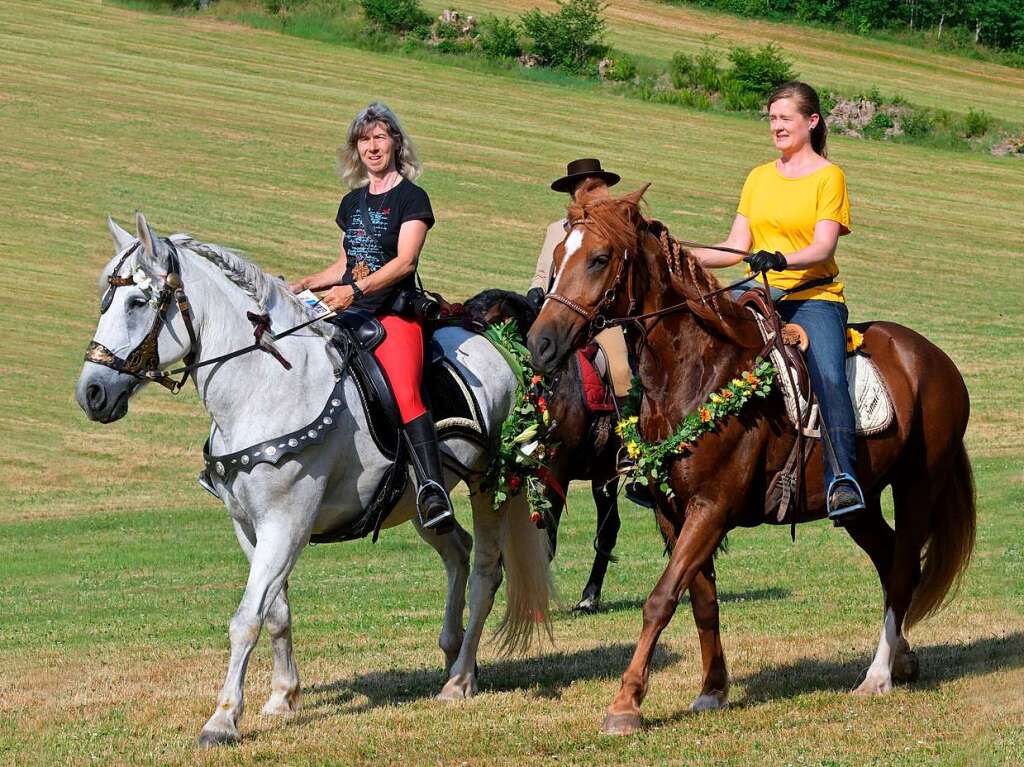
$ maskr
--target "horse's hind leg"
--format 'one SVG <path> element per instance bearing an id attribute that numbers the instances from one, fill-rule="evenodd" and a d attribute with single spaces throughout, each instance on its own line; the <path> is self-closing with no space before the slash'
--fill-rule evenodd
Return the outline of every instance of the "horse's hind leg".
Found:
<path id="1" fill-rule="evenodd" d="M 473 543 L 470 534 L 456 522 L 454 530 L 449 534 L 439 536 L 436 532 L 424 530 L 418 520 L 414 518 L 413 523 L 422 539 L 437 551 L 443 560 L 447 576 L 447 589 L 444 618 L 439 638 L 439 646 L 445 656 L 445 673 L 448 675 L 459 654 L 464 639 L 463 616 L 465 610 L 466 590 L 469 573 L 469 559 Z"/>
<path id="2" fill-rule="evenodd" d="M 692 712 L 725 708 L 728 704 L 729 679 L 721 640 L 714 559 L 710 558 L 692 580 L 689 589 L 692 610 L 700 642 L 703 673 L 703 682 L 701 692 L 691 705 Z"/>
<path id="3" fill-rule="evenodd" d="M 289 574 L 308 536 L 308 529 L 286 524 L 264 525 L 257 532 L 257 542 L 251 553 L 249 577 L 239 607 L 228 625 L 231 648 L 227 674 L 215 711 L 203 728 L 199 738 L 199 744 L 206 747 L 237 742 L 240 738 L 238 725 L 244 710 L 244 678 L 251 653 L 257 642 L 262 625 L 283 589 Z M 290 656 L 290 631 L 286 642 L 279 636 L 278 648 L 287 649 Z"/>
<path id="4" fill-rule="evenodd" d="M 599 607 L 601 592 L 612 552 L 616 544 L 621 524 L 617 504 L 617 493 L 618 481 L 616 479 L 607 484 L 599 480 L 592 482 L 592 492 L 597 512 L 597 528 L 595 540 L 595 557 L 587 584 L 584 588 L 581 599 L 573 610 L 582 613 L 596 613 Z"/>
<path id="5" fill-rule="evenodd" d="M 502 582 L 501 551 L 499 538 L 501 525 L 500 513 L 491 508 L 491 497 L 477 488 L 471 488 L 474 524 L 473 541 L 475 549 L 469 583 L 469 617 L 461 648 L 449 671 L 449 678 L 437 697 L 441 700 L 453 701 L 469 698 L 475 695 L 477 690 L 477 654 L 486 619 L 491 612 L 496 591 Z"/>
<path id="6" fill-rule="evenodd" d="M 878 570 L 883 587 L 884 599 L 883 622 L 878 647 L 862 683 L 854 690 L 855 694 L 864 695 L 885 694 L 891 690 L 894 678 L 908 680 L 916 679 L 917 671 L 916 656 L 910 651 L 909 644 L 902 634 L 903 620 L 920 573 L 920 553 L 925 537 L 919 534 L 904 534 L 898 538 L 882 517 L 877 497 L 868 506 L 872 513 L 863 524 L 870 525 L 875 517 L 874 530 L 862 530 L 860 525 L 850 528 L 850 533 L 870 555 Z M 895 485 L 893 489 L 894 501 L 897 508 L 909 501 Z"/>

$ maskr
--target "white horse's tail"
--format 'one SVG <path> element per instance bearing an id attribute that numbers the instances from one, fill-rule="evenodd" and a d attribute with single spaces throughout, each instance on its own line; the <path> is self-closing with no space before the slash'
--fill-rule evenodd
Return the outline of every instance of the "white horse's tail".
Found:
<path id="1" fill-rule="evenodd" d="M 554 588 L 550 576 L 550 548 L 548 535 L 530 520 L 530 513 L 525 491 L 512 496 L 501 508 L 500 546 L 504 571 L 506 576 L 506 611 L 495 636 L 504 654 L 521 654 L 528 650 L 535 637 L 543 632 L 553 640 L 549 608 Z"/>

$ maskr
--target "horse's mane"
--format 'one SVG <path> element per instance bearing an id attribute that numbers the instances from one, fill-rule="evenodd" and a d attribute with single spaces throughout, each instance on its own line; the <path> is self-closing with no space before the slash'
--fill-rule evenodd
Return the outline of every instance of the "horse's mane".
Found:
<path id="1" fill-rule="evenodd" d="M 271 297 L 281 302 L 293 305 L 302 314 L 312 316 L 307 306 L 290 291 L 283 280 L 273 277 L 235 251 L 216 245 L 201 242 L 186 234 L 175 234 L 169 238 L 174 245 L 185 248 L 206 260 L 218 268 L 230 282 L 256 303 L 261 313 L 267 313 Z M 309 329 L 327 338 L 333 337 L 333 326 L 328 323 L 314 323 Z"/>
<path id="2" fill-rule="evenodd" d="M 582 200 L 571 204 L 567 212 L 570 223 L 585 221 L 588 227 L 617 250 L 633 249 L 636 253 L 642 248 L 645 234 L 651 233 L 657 240 L 672 277 L 672 288 L 682 297 L 688 299 L 711 292 L 720 287 L 717 278 L 678 242 L 670 234 L 667 226 L 658 220 L 645 218 L 640 209 L 643 194 L 620 197 L 596 197 L 588 195 L 588 182 L 584 182 Z"/>

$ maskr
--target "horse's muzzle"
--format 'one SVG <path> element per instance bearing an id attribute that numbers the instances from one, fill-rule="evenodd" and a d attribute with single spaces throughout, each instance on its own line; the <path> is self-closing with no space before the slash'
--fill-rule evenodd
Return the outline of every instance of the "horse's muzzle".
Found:
<path id="1" fill-rule="evenodd" d="M 87 362 L 76 386 L 75 399 L 90 420 L 102 423 L 110 423 L 118 420 L 126 414 L 128 409 L 128 400 L 136 387 L 134 379 L 128 376 L 116 373 Z"/>

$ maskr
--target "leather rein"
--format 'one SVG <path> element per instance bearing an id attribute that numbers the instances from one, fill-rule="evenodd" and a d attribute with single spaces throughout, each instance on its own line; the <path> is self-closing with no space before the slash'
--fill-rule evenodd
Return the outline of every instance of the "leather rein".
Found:
<path id="1" fill-rule="evenodd" d="M 638 324 L 646 320 L 681 311 L 693 311 L 689 299 L 657 310 L 640 314 L 633 314 L 636 308 L 637 300 L 634 292 L 632 263 L 633 257 L 629 249 L 624 249 L 616 274 L 611 285 L 604 293 L 601 299 L 593 309 L 589 309 L 572 300 L 554 291 L 547 293 L 546 297 L 569 308 L 586 319 L 590 327 L 590 337 L 608 327 L 634 323 Z M 626 283 L 628 306 L 625 316 L 608 318 L 603 311 L 615 303 L 619 289 L 624 279 Z M 688 241 L 676 241 L 681 245 L 688 247 L 698 247 L 729 252 L 741 255 L 749 255 L 748 252 L 726 247 L 709 245 Z M 701 303 L 750 280 L 748 276 L 725 287 L 700 295 Z M 570 230 L 578 225 L 588 227 L 588 219 L 584 218 L 570 222 Z M 669 270 L 674 271 L 670 260 Z"/>

